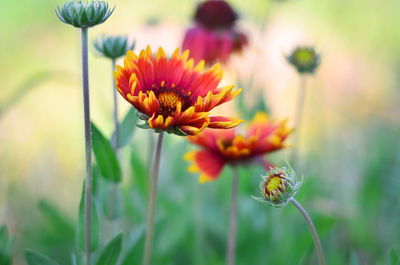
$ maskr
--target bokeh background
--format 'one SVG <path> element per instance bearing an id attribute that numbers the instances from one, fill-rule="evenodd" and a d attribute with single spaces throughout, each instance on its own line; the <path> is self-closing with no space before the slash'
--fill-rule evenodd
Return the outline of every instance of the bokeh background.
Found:
<path id="1" fill-rule="evenodd" d="M 236 83 L 240 77 L 245 105 L 252 107 L 261 90 L 272 117 L 293 119 L 299 78 L 283 57 L 298 44 L 314 45 L 322 56 L 322 62 L 315 75 L 309 78 L 302 127 L 299 131 L 301 142 L 299 146 L 300 162 L 296 170 L 305 177 L 297 198 L 309 211 L 320 234 L 329 264 L 392 264 L 393 257 L 400 254 L 400 32 L 398 20 L 399 1 L 347 0 L 289 0 L 285 1 L 261 0 L 230 0 L 240 16 L 239 27 L 249 35 L 249 46 L 229 62 L 223 83 Z M 45 253 L 61 264 L 72 264 L 71 255 L 80 253 L 76 246 L 75 230 L 83 177 L 84 163 L 80 54 L 80 31 L 59 22 L 53 9 L 61 2 L 50 0 L 2 1 L 0 12 L 0 199 L 0 224 L 6 224 L 9 232 L 15 239 L 13 250 L 13 264 L 23 264 L 23 249 L 32 248 Z M 197 181 L 197 176 L 187 172 L 182 155 L 193 148 L 183 138 L 168 135 L 162 158 L 153 264 L 224 264 L 231 178 L 231 170 L 227 168 L 217 181 L 201 185 Z M 257 195 L 258 180 L 264 168 L 254 166 L 240 171 L 239 217 L 237 254 L 238 264 L 317 264 L 312 239 L 302 218 L 292 206 L 278 209 L 267 207 L 253 200 L 250 195 Z M 90 41 L 102 34 L 128 34 L 131 40 L 136 39 L 136 52 L 150 44 L 154 50 L 162 45 L 169 54 L 182 43 L 185 30 L 190 26 L 196 1 L 163 0 L 141 1 L 111 1 L 117 7 L 107 22 L 90 30 Z M 148 152 L 148 131 L 136 129 L 132 141 L 121 153 L 124 177 L 120 193 L 120 207 L 123 214 L 113 226 L 105 222 L 101 236 L 104 245 L 119 229 L 125 231 L 123 253 L 120 261 L 122 265 L 139 264 L 146 211 L 146 200 L 143 176 L 147 170 Z M 110 61 L 96 56 L 90 46 L 90 79 L 92 119 L 108 137 L 112 132 L 112 79 Z M 282 165 L 288 157 L 290 149 L 269 156 L 276 165 Z M 121 98 L 121 119 L 131 106 Z M 233 102 L 220 112 L 239 113 Z"/>

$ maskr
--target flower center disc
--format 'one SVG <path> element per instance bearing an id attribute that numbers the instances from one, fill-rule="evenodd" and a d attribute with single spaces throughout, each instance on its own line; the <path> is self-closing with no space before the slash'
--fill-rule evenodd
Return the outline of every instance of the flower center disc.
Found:
<path id="1" fill-rule="evenodd" d="M 271 191 L 278 189 L 279 186 L 281 182 L 281 179 L 278 177 L 273 177 L 273 178 L 269 180 L 267 186 L 266 185 L 266 190 L 268 194 L 272 192 Z"/>
<path id="2" fill-rule="evenodd" d="M 162 93 L 158 95 L 158 100 L 160 104 L 161 110 L 161 112 L 167 116 L 175 112 L 177 106 L 179 102 L 183 105 L 183 100 L 176 92 L 170 91 L 166 91 L 168 92 L 162 92 Z"/>

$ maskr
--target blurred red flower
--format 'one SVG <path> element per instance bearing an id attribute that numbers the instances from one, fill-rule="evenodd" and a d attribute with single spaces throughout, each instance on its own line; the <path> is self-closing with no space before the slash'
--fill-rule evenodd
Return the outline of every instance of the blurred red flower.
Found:
<path id="1" fill-rule="evenodd" d="M 189 152 L 185 155 L 185 159 L 191 161 L 192 163 L 188 170 L 191 172 L 201 172 L 199 181 L 202 182 L 215 180 L 220 174 L 223 168 L 227 164 L 237 164 L 249 162 L 266 154 L 284 148 L 285 146 L 284 141 L 294 129 L 288 127 L 286 120 L 276 122 L 270 120 L 266 114 L 261 112 L 256 114 L 252 122 L 246 131 L 245 135 L 238 134 L 235 129 L 225 130 L 214 130 L 216 131 L 206 130 L 196 136 L 188 137 L 188 140 L 192 143 L 203 147 L 199 150 Z"/>

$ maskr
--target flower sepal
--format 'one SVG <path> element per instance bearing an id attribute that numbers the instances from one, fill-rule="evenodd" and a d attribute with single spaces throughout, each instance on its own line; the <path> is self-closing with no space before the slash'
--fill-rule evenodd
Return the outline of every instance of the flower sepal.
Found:
<path id="1" fill-rule="evenodd" d="M 289 199 L 293 197 L 297 192 L 301 184 L 302 180 L 298 179 L 297 175 L 292 168 L 288 162 L 286 167 L 278 168 L 271 168 L 264 177 L 263 176 L 259 186 L 262 197 L 251 196 L 256 200 L 278 208 L 283 207 L 289 202 Z"/>
<path id="2" fill-rule="evenodd" d="M 72 0 L 64 3 L 61 7 L 57 5 L 56 12 L 59 19 L 64 23 L 69 24 L 75 27 L 80 28 L 88 28 L 97 25 L 101 24 L 107 20 L 111 15 L 116 7 L 110 9 L 108 3 L 104 1 L 90 0 L 92 1 L 76 0 Z"/>
<path id="3" fill-rule="evenodd" d="M 133 50 L 135 46 L 135 42 L 134 40 L 131 44 L 129 41 L 127 36 L 125 35 L 109 36 L 102 35 L 102 36 L 96 39 L 93 43 L 94 47 L 101 56 L 111 59 L 116 59 L 125 55 L 128 51 L 129 50 Z"/>
<path id="4" fill-rule="evenodd" d="M 137 110 L 136 109 L 136 114 L 139 119 L 145 121 L 147 121 L 150 117 L 146 114 Z"/>
<path id="5" fill-rule="evenodd" d="M 151 129 L 151 128 L 148 123 L 147 121 L 143 123 L 140 123 L 136 122 L 136 126 L 143 129 Z"/>
<path id="6" fill-rule="evenodd" d="M 168 133 L 173 134 L 180 136 L 187 136 L 188 134 L 186 133 L 178 127 L 176 126 L 172 126 L 174 127 L 169 127 L 167 130 Z"/>

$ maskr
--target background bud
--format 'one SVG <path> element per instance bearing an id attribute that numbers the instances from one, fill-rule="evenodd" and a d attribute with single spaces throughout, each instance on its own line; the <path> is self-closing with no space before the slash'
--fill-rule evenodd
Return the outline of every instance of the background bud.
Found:
<path id="1" fill-rule="evenodd" d="M 135 46 L 135 42 L 129 43 L 128 38 L 126 35 L 111 36 L 104 36 L 104 35 L 96 39 L 93 43 L 93 45 L 98 53 L 103 56 L 112 59 L 116 59 L 122 56 L 126 55 L 127 51 L 129 50 L 133 50 Z"/>
<path id="2" fill-rule="evenodd" d="M 293 65 L 300 74 L 307 73 L 313 74 L 317 67 L 319 66 L 320 62 L 320 56 L 315 50 L 313 47 L 301 46 L 299 46 L 288 56 L 286 58 L 289 63 Z"/>
<path id="3" fill-rule="evenodd" d="M 298 179 L 296 174 L 293 170 L 289 164 L 287 164 L 287 167 L 277 168 L 271 168 L 263 178 L 259 186 L 262 197 L 253 197 L 257 200 L 268 204 L 276 207 L 280 207 L 285 206 L 288 202 L 289 198 L 293 197 L 296 193 L 301 183 Z"/>
<path id="4" fill-rule="evenodd" d="M 78 0 L 73 1 L 69 1 L 63 4 L 61 8 L 57 5 L 56 13 L 59 19 L 64 23 L 72 25 L 79 28 L 86 28 L 94 26 L 102 23 L 107 20 L 109 16 L 113 13 L 115 6 L 113 9 L 109 9 L 108 3 L 104 1 L 89 1 L 89 2 Z"/>

